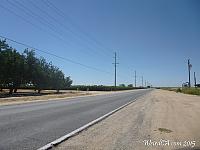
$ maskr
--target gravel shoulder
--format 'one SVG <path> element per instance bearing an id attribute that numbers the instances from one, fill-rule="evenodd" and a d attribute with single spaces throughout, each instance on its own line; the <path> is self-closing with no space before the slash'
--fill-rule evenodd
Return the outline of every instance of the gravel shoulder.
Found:
<path id="1" fill-rule="evenodd" d="M 106 150 L 128 149 L 129 150 L 148 149 L 152 150 L 157 149 L 169 150 L 174 149 L 180 150 L 187 149 L 200 149 L 200 97 L 198 96 L 189 95 L 162 90 L 153 90 L 153 91 L 137 100 L 137 101 L 133 103 L 104 120 L 62 143 L 53 149 L 60 150 L 81 150 L 86 149 L 97 150 L 101 149 Z"/>

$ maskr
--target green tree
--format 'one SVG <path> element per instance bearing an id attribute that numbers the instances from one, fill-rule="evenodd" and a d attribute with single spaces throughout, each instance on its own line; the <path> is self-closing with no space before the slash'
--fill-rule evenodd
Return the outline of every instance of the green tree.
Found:
<path id="1" fill-rule="evenodd" d="M 4 86 L 5 76 L 5 68 L 4 63 L 5 65 L 4 61 L 3 50 L 5 50 L 9 49 L 9 47 L 7 43 L 6 45 L 6 40 L 0 40 L 0 91 L 2 91 L 2 89 L 5 85 Z"/>
<path id="2" fill-rule="evenodd" d="M 128 87 L 133 87 L 133 84 L 129 84 Z"/>
<path id="3" fill-rule="evenodd" d="M 14 88 L 16 93 L 17 89 L 20 85 L 23 80 L 24 69 L 23 67 L 24 63 L 24 59 L 23 56 L 14 49 L 10 47 L 5 50 L 1 51 L 1 75 L 1 84 L 4 86 L 8 87 L 10 90 L 9 94 L 12 94 L 13 92 L 13 90 Z"/>
<path id="4" fill-rule="evenodd" d="M 27 83 L 34 84 L 36 76 L 36 70 L 38 66 L 38 61 L 39 61 L 35 56 L 35 52 L 34 50 L 30 50 L 30 51 L 27 49 L 25 49 L 23 54 L 25 59 L 25 65 L 24 63 L 25 73 L 26 71 L 25 76 L 25 82 Z"/>
<path id="5" fill-rule="evenodd" d="M 126 87 L 125 84 L 121 84 L 118 86 L 122 87 Z"/>
<path id="6" fill-rule="evenodd" d="M 60 91 L 58 90 L 71 86 L 72 82 L 72 81 L 69 77 L 65 77 L 64 73 L 57 67 L 53 66 L 52 64 L 47 62 L 44 58 L 37 58 L 35 55 L 35 51 L 33 50 L 24 49 L 26 50 L 21 54 L 7 44 L 5 40 L 1 41 L 0 39 L 0 89 L 5 88 L 9 88 L 10 90 L 9 94 L 12 94 L 14 89 L 14 92 L 17 92 L 17 90 L 22 84 L 25 85 L 33 85 L 38 92 L 39 93 L 44 89 L 56 89 L 58 93 Z"/>
<path id="7" fill-rule="evenodd" d="M 70 75 L 69 77 L 65 77 L 65 79 L 64 83 L 65 81 L 64 85 L 65 89 L 67 87 L 70 87 L 71 86 L 73 82 L 70 78 Z"/>
<path id="8" fill-rule="evenodd" d="M 52 65 L 50 65 L 50 79 L 49 79 L 51 82 L 50 81 L 52 89 L 54 89 L 58 92 L 56 93 L 59 93 L 59 90 L 62 89 L 66 88 L 71 86 L 72 82 L 73 81 L 69 78 L 71 77 L 65 77 L 62 71 L 58 68 Z"/>

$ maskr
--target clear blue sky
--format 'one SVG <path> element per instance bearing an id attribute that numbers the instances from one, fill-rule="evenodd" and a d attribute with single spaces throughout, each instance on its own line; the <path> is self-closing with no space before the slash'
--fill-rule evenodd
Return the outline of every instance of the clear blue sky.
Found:
<path id="1" fill-rule="evenodd" d="M 68 58 L 80 63 L 110 72 L 110 74 L 89 69 L 36 51 L 37 55 L 45 57 L 48 61 L 52 61 L 52 63 L 62 69 L 66 76 L 71 76 L 75 84 L 94 84 L 113 85 L 114 79 L 114 70 L 113 61 L 114 51 L 116 51 L 118 56 L 118 84 L 122 83 L 129 84 L 134 82 L 134 70 L 137 70 L 138 76 L 144 76 L 144 80 L 147 80 L 155 86 L 180 86 L 183 82 L 187 81 L 187 59 L 190 58 L 193 66 L 191 72 L 196 71 L 198 82 L 200 82 L 200 1 L 196 0 L 106 0 L 47 0 L 61 11 L 53 10 L 46 0 L 2 0 L 0 6 L 0 16 L 1 20 L 0 35 L 2 35 L 63 57 Z M 25 47 L 9 42 L 12 46 L 17 48 L 21 53 Z M 141 85 L 141 78 L 138 77 L 137 83 Z"/>

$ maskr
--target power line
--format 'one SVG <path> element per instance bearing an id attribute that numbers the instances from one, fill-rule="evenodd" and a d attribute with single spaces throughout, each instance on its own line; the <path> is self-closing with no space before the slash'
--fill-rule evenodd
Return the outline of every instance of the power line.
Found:
<path id="1" fill-rule="evenodd" d="M 50 15 L 49 13 L 42 9 L 38 6 L 32 2 L 30 1 L 31 4 L 36 8 L 42 12 L 49 18 L 60 26 L 66 31 L 71 33 L 72 35 L 81 40 L 85 40 L 83 38 L 79 36 L 79 35 L 64 24 L 62 23 L 64 22 L 61 22 L 56 18 Z M 77 41 L 80 45 L 87 47 L 87 49 L 88 49 L 94 52 L 94 50 L 96 55 L 96 52 L 99 53 L 99 51 L 95 49 L 93 49 L 87 45 Z M 45 5 L 45 6 L 49 7 L 50 6 L 45 3 L 45 1 L 40 1 L 46 4 Z M 108 56 L 104 53 L 103 52 L 104 56 Z"/>
<path id="2" fill-rule="evenodd" d="M 92 41 L 97 45 L 102 48 L 103 48 L 102 50 L 109 55 L 111 55 L 111 53 L 108 53 L 107 49 L 108 50 L 110 51 L 111 49 L 105 47 L 102 43 L 98 41 L 93 37 L 87 33 L 82 30 L 79 25 L 78 25 L 72 20 L 70 16 L 65 13 L 58 8 L 52 3 L 50 1 L 46 0 L 47 1 L 41 1 L 46 4 L 46 6 L 50 8 L 50 9 L 54 9 L 54 10 L 60 17 L 65 19 L 68 22 L 74 27 L 76 27 L 76 30 L 77 28 L 79 32 L 80 32 L 91 41 Z M 66 18 L 67 16 L 68 20 Z M 79 37 L 81 38 L 80 35 Z"/>
<path id="3" fill-rule="evenodd" d="M 38 21 L 43 25 L 46 27 L 47 27 L 52 31 L 56 33 L 57 34 L 53 35 L 54 39 L 56 36 L 57 38 L 65 43 L 68 42 L 68 44 L 70 44 L 66 39 L 64 36 L 62 30 L 61 32 L 56 29 L 59 29 L 48 21 L 48 19 L 46 22 L 46 18 L 44 18 L 38 15 L 24 5 L 23 4 L 16 1 L 16 3 L 13 3 L 7 0 L 7 2 L 11 4 L 11 5 L 16 7 L 23 11 L 24 13 L 24 11 L 32 17 L 36 19 Z M 31 2 L 33 5 L 33 6 L 35 5 Z M 88 52 L 87 54 L 89 54 Z"/>
<path id="4" fill-rule="evenodd" d="M 55 26 L 48 21 L 47 19 L 42 17 L 34 12 L 30 9 L 28 8 L 19 1 L 17 1 L 14 3 L 8 0 L 7 1 L 7 2 L 14 6 L 15 6 L 20 9 L 24 12 L 24 11 L 34 18 L 42 24 L 45 25 L 43 24 L 47 24 L 44 26 L 48 25 L 48 27 L 59 35 L 63 33 L 61 32 L 58 33 L 56 26 Z"/>
<path id="5" fill-rule="evenodd" d="M 80 63 L 76 61 L 72 60 L 68 58 L 62 57 L 46 51 L 36 48 L 27 44 L 25 44 L 21 42 L 19 42 L 17 41 L 4 36 L 2 36 L 0 35 L 1 38 L 5 39 L 18 44 L 21 45 L 22 45 L 29 48 L 33 49 L 37 51 L 39 51 L 46 54 L 53 56 L 66 61 L 74 64 L 79 65 L 83 67 L 97 71 L 102 72 L 109 74 L 113 74 L 112 73 L 96 68 L 91 66 Z"/>
<path id="6" fill-rule="evenodd" d="M 50 29 L 59 35 L 60 35 L 60 32 L 59 32 L 55 30 L 57 28 L 47 20 L 41 17 L 29 9 L 24 5 L 20 3 L 17 3 L 16 1 L 16 4 L 14 4 L 12 3 L 11 5 L 17 6 L 15 5 L 17 4 L 18 5 L 17 7 L 21 9 L 23 12 L 24 8 L 28 14 L 34 18 L 36 18 L 39 22 L 45 26 L 47 26 L 43 24 L 47 24 Z M 20 16 L 21 15 L 16 14 L 14 11 L 7 9 L 9 8 L 1 7 L 3 8 L 17 16 L 24 20 L 26 22 L 27 22 L 35 27 L 39 28 L 41 30 L 43 29 L 39 27 L 41 26 L 37 26 L 35 25 L 31 22 L 25 18 Z M 58 36 L 57 36 L 60 40 L 64 41 L 66 40 L 64 40 Z M 47 32 L 47 33 L 52 35 L 52 33 Z M 10 3 L 12 2 L 8 1 L 6 1 Z M 51 17 L 49 14 L 48 17 Z M 55 17 L 54 20 L 55 21 L 56 21 Z M 80 65 L 83 65 L 81 64 L 77 63 Z M 55 35 L 52 36 L 55 37 Z M 85 65 L 85 66 L 89 67 L 86 65 Z M 42 30 L 45 31 L 47 30 Z M 54 53 L 53 55 L 55 56 Z M 92 68 L 94 69 L 93 66 Z M 58 57 L 60 57 L 59 55 Z M 95 69 L 96 71 L 96 68 Z"/>
<path id="7" fill-rule="evenodd" d="M 102 72 L 108 74 L 113 75 L 112 73 L 104 70 L 102 70 L 98 68 L 93 67 L 88 65 L 83 64 L 76 61 L 72 60 L 68 58 L 62 57 L 52 53 L 45 51 L 41 49 L 36 48 L 27 44 L 20 42 L 4 36 L 0 35 L 0 38 L 2 38 L 15 43 L 26 47 L 32 49 L 36 50 L 37 51 L 42 52 L 42 53 L 50 55 L 63 60 L 77 65 L 93 70 L 100 72 Z M 117 61 L 117 56 L 115 51 L 115 58 L 114 56 L 115 63 L 113 63 L 115 66 L 115 87 L 117 84 L 117 66 L 119 63 Z M 126 77 L 122 76 L 124 77 L 122 78 L 128 78 Z M 120 77 L 122 77 L 121 75 Z"/>
<path id="8" fill-rule="evenodd" d="M 71 18 L 70 16 L 69 16 L 58 8 L 52 3 L 50 1 L 46 0 L 47 1 L 43 1 L 49 8 L 51 8 L 49 7 L 53 8 L 58 15 L 65 19 L 66 17 L 68 18 L 68 22 L 70 22 L 74 27 L 75 25 L 77 29 L 78 27 L 79 32 L 80 32 L 86 36 L 88 38 L 93 41 L 98 45 L 103 48 L 104 52 L 110 55 L 111 54 L 106 50 L 105 49 L 111 50 L 107 48 L 103 45 L 103 44 L 98 41 L 90 35 L 89 35 L 81 29 L 80 28 L 75 22 L 74 24 L 74 22 Z"/>
<path id="9" fill-rule="evenodd" d="M 11 13 L 20 18 L 24 21 L 30 24 L 36 28 L 40 30 L 44 31 L 42 28 L 36 25 L 35 25 L 27 19 L 19 15 L 13 11 L 9 9 L 8 8 L 3 6 L 3 5 L 0 4 L 1 8 L 2 8 Z"/>
<path id="10" fill-rule="evenodd" d="M 17 0 L 16 3 L 12 3 L 12 2 L 7 0 L 7 2 L 15 8 L 18 7 L 16 8 L 20 9 L 23 13 L 25 10 L 26 14 L 30 14 L 28 15 L 34 18 L 36 18 L 36 20 L 40 22 L 40 23 L 46 27 L 47 27 L 52 31 L 56 33 L 56 34 L 54 34 L 50 32 L 48 32 L 39 26 L 34 24 L 30 21 L 24 17 L 21 16 L 16 13 L 8 8 L 9 7 L 5 7 L 1 5 L 0 6 L 9 12 L 13 14 L 18 17 L 24 21 L 41 30 L 49 34 L 56 39 L 58 39 L 64 42 L 65 43 L 67 42 L 65 37 L 61 35 L 64 33 L 62 32 L 60 32 L 56 30 L 58 28 L 56 27 L 48 21 L 46 21 L 46 18 L 43 18 L 35 13 L 29 9 L 24 5 L 23 4 L 18 2 Z M 45 13 L 45 11 L 43 11 L 43 10 L 39 8 L 39 9 Z M 30 1 L 33 5 L 34 6 L 36 5 Z M 55 22 L 58 22 L 54 19 L 56 18 L 53 18 Z M 47 17 L 51 17 L 51 16 L 46 13 L 49 16 Z M 81 51 L 82 52 L 85 54 L 85 52 Z M 56 35 L 57 33 L 59 35 Z M 89 46 L 88 49 L 90 49 Z M 69 41 L 68 43 L 70 44 Z M 89 54 L 88 52 L 87 54 Z"/>
<path id="11" fill-rule="evenodd" d="M 62 41 L 64 40 L 55 34 L 50 32 L 49 32 L 45 30 L 39 26 L 34 24 L 30 21 L 24 17 L 21 16 L 16 13 L 12 10 L 7 7 L 4 7 L 4 6 L 0 4 L 1 8 L 2 8 L 11 13 L 12 14 L 13 14 L 21 19 L 27 23 L 32 25 L 34 27 L 50 35 L 56 39 L 58 39 Z"/>

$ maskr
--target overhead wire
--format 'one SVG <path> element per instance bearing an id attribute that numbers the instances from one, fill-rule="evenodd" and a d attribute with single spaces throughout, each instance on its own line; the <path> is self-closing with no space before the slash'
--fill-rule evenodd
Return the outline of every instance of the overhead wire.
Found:
<path id="1" fill-rule="evenodd" d="M 80 28 L 71 18 L 71 17 L 58 8 L 52 3 L 50 1 L 46 0 L 47 1 L 41 1 L 46 4 L 46 6 L 50 8 L 50 9 L 54 9 L 54 10 L 57 14 L 58 15 L 62 18 L 64 18 L 66 21 L 66 17 L 68 18 L 67 22 L 69 22 L 73 27 L 77 27 L 75 28 L 79 30 L 78 31 L 82 33 L 86 37 L 95 43 L 97 44 L 95 45 L 99 45 L 102 49 L 103 48 L 102 50 L 109 55 L 111 55 L 111 53 L 110 53 L 106 50 L 104 50 L 109 48 L 104 48 L 106 47 L 102 45 L 104 44 L 102 44 L 90 35 L 89 35 Z M 68 29 L 70 30 L 69 26 Z M 77 33 L 76 35 L 78 36 Z M 80 35 L 79 37 L 81 38 Z M 75 33 L 74 31 L 73 33 Z M 111 50 L 110 48 L 109 50 Z"/>
<path id="2" fill-rule="evenodd" d="M 30 24 L 36 28 L 50 35 L 56 39 L 58 39 L 62 41 L 64 40 L 55 34 L 50 32 L 49 32 L 46 30 L 45 30 L 36 24 L 33 23 L 24 17 L 20 15 L 18 15 L 15 11 L 14 12 L 12 8 L 12 10 L 7 7 L 4 7 L 4 6 L 0 4 L 1 8 L 2 8 L 11 13 L 12 14 L 13 14 L 21 19 L 27 23 Z"/>
<path id="3" fill-rule="evenodd" d="M 49 28 L 58 34 L 58 35 L 62 34 L 62 32 L 58 33 L 59 32 L 55 30 L 56 28 L 55 26 L 51 24 L 47 21 L 48 22 L 43 21 L 46 19 L 44 18 L 42 18 L 38 15 L 29 9 L 24 6 L 21 2 L 17 1 L 14 3 L 12 3 L 13 1 L 12 2 L 7 0 L 7 2 L 11 4 L 13 6 L 17 7 L 23 11 L 22 9 L 25 9 L 26 13 L 30 14 L 33 18 L 36 18 L 37 16 L 37 20 L 42 24 L 47 24 L 48 28 Z M 31 1 L 29 2 L 33 4 L 32 5 L 44 13 L 55 22 L 59 23 L 60 26 L 61 25 L 62 27 L 66 27 L 65 26 L 53 17 L 51 16 L 46 12 L 42 9 L 37 6 L 32 2 Z M 9 10 L 11 12 L 15 14 L 17 16 L 21 18 L 23 18 L 23 20 L 25 20 L 33 25 L 33 23 L 32 23 L 23 17 L 22 17 L 19 15 L 15 13 L 14 12 Z M 73 35 L 75 32 L 74 32 L 68 28 L 67 28 L 69 33 L 70 31 Z M 91 48 L 87 46 L 88 49 L 92 50 Z M 59 39 L 63 41 L 64 40 L 59 37 Z M 108 56 L 104 53 L 102 53 L 106 55 L 104 56 Z M 8 8 L 6 9 L 8 10 Z M 97 50 L 96 52 L 98 52 Z M 27 12 L 26 10 L 27 9 Z M 54 27 L 51 27 L 52 26 Z"/>
<path id="4" fill-rule="evenodd" d="M 39 6 L 34 3 L 35 2 L 30 1 L 31 4 L 40 11 L 44 14 L 50 19 L 56 23 L 60 26 L 67 32 L 71 33 L 72 35 L 80 40 L 84 40 L 83 38 L 79 36 L 79 35 L 64 24 L 61 22 L 56 18 L 51 15 L 46 11 L 45 10 L 40 8 Z M 80 43 L 82 42 L 75 41 L 79 43 L 78 44 L 83 46 L 87 48 L 89 50 L 95 53 L 95 54 L 97 53 L 101 54 L 98 50 L 95 50 L 98 48 L 93 49 L 95 48 L 92 48 L 85 43 Z M 103 52 L 102 54 L 104 54 L 107 58 L 107 54 L 106 56 Z M 50 6 L 46 5 L 44 5 L 48 7 Z M 40 1 L 43 2 L 45 1 Z"/>
<path id="5" fill-rule="evenodd" d="M 113 74 L 107 71 L 105 71 L 95 67 L 87 65 L 84 64 L 73 60 L 65 57 L 59 56 L 55 54 L 51 53 L 41 49 L 36 48 L 27 44 L 20 42 L 4 36 L 0 35 L 1 38 L 4 39 L 8 40 L 9 41 L 13 42 L 17 44 L 22 45 L 26 47 L 34 50 L 39 51 L 41 52 L 55 57 L 66 61 L 74 64 L 79 65 L 86 68 L 94 70 L 101 72 L 102 72 L 109 74 Z"/>
<path id="6" fill-rule="evenodd" d="M 112 75 L 112 73 L 107 71 L 102 70 L 98 68 L 92 66 L 86 65 L 82 63 L 78 62 L 68 58 L 62 57 L 52 53 L 36 48 L 27 44 L 25 44 L 21 42 L 19 42 L 10 38 L 0 35 L 0 37 L 9 41 L 13 42 L 17 44 L 22 45 L 29 48 L 33 49 L 37 51 L 40 51 L 41 52 L 55 57 L 66 61 L 80 66 L 90 69 L 100 72 L 101 72 Z M 46 31 L 41 28 L 41 27 L 34 24 L 28 20 L 26 18 L 19 15 L 13 11 L 8 8 L 3 6 L 3 5 L 0 4 L 1 8 L 5 9 L 6 10 L 11 13 L 20 18 L 24 21 L 41 30 L 44 31 Z"/>
<path id="7" fill-rule="evenodd" d="M 63 34 L 63 32 L 57 30 L 57 27 L 56 27 L 52 24 L 49 22 L 45 22 L 45 18 L 43 18 L 36 14 L 25 6 L 21 4 L 18 3 L 20 2 L 13 3 L 8 0 L 6 1 L 14 7 L 16 7 L 24 12 L 24 11 L 32 17 L 36 19 L 36 20 L 40 22 L 40 24 L 41 24 L 48 28 L 52 31 L 56 33 L 53 34 L 53 37 L 62 41 L 65 43 L 68 42 L 66 43 L 70 44 L 70 42 L 66 40 L 66 39 Z M 90 55 L 92 54 L 88 53 L 86 54 Z M 82 52 L 85 54 L 85 52 L 81 51 Z M 67 46 L 66 48 L 68 48 Z M 19 5 L 16 5 L 17 4 Z"/>
<path id="8" fill-rule="evenodd" d="M 92 69 L 98 71 L 110 74 L 112 74 L 112 73 L 105 71 L 99 69 L 94 67 L 90 66 L 74 61 L 70 59 L 59 56 L 52 53 L 47 52 L 40 49 L 35 48 L 26 44 L 24 44 L 20 42 L 18 42 L 14 40 L 7 38 L 3 36 L 0 36 L 1 37 L 16 43 L 27 47 L 32 48 L 38 51 L 51 55 L 56 57 L 67 61 L 75 64 L 80 65 L 84 67 Z M 19 17 L 25 21 L 26 22 L 34 26 L 34 27 L 38 27 L 37 28 L 44 31 L 41 27 L 34 24 L 24 17 L 23 17 L 19 15 L 13 11 L 1 5 L 2 7 L 3 8 L 10 12 L 11 13 Z M 52 29 L 51 24 L 47 22 L 46 23 L 49 27 L 50 28 Z M 34 17 L 36 18 L 36 17 L 41 19 L 39 19 L 41 24 L 42 20 L 41 22 L 42 19 L 38 16 Z M 29 15 L 30 13 L 33 18 L 34 16 L 35 15 L 31 14 L 31 12 L 33 13 L 32 11 L 29 11 Z M 25 10 L 25 8 L 22 4 L 22 8 L 20 8 L 20 9 L 24 8 Z M 63 41 L 63 39 L 61 39 L 61 38 L 57 36 L 59 39 Z M 45 23 L 44 21 L 42 24 Z M 58 32 L 56 31 L 55 31 L 56 33 Z M 55 36 L 54 33 L 53 36 Z M 18 7 L 19 9 L 19 6 Z"/>

